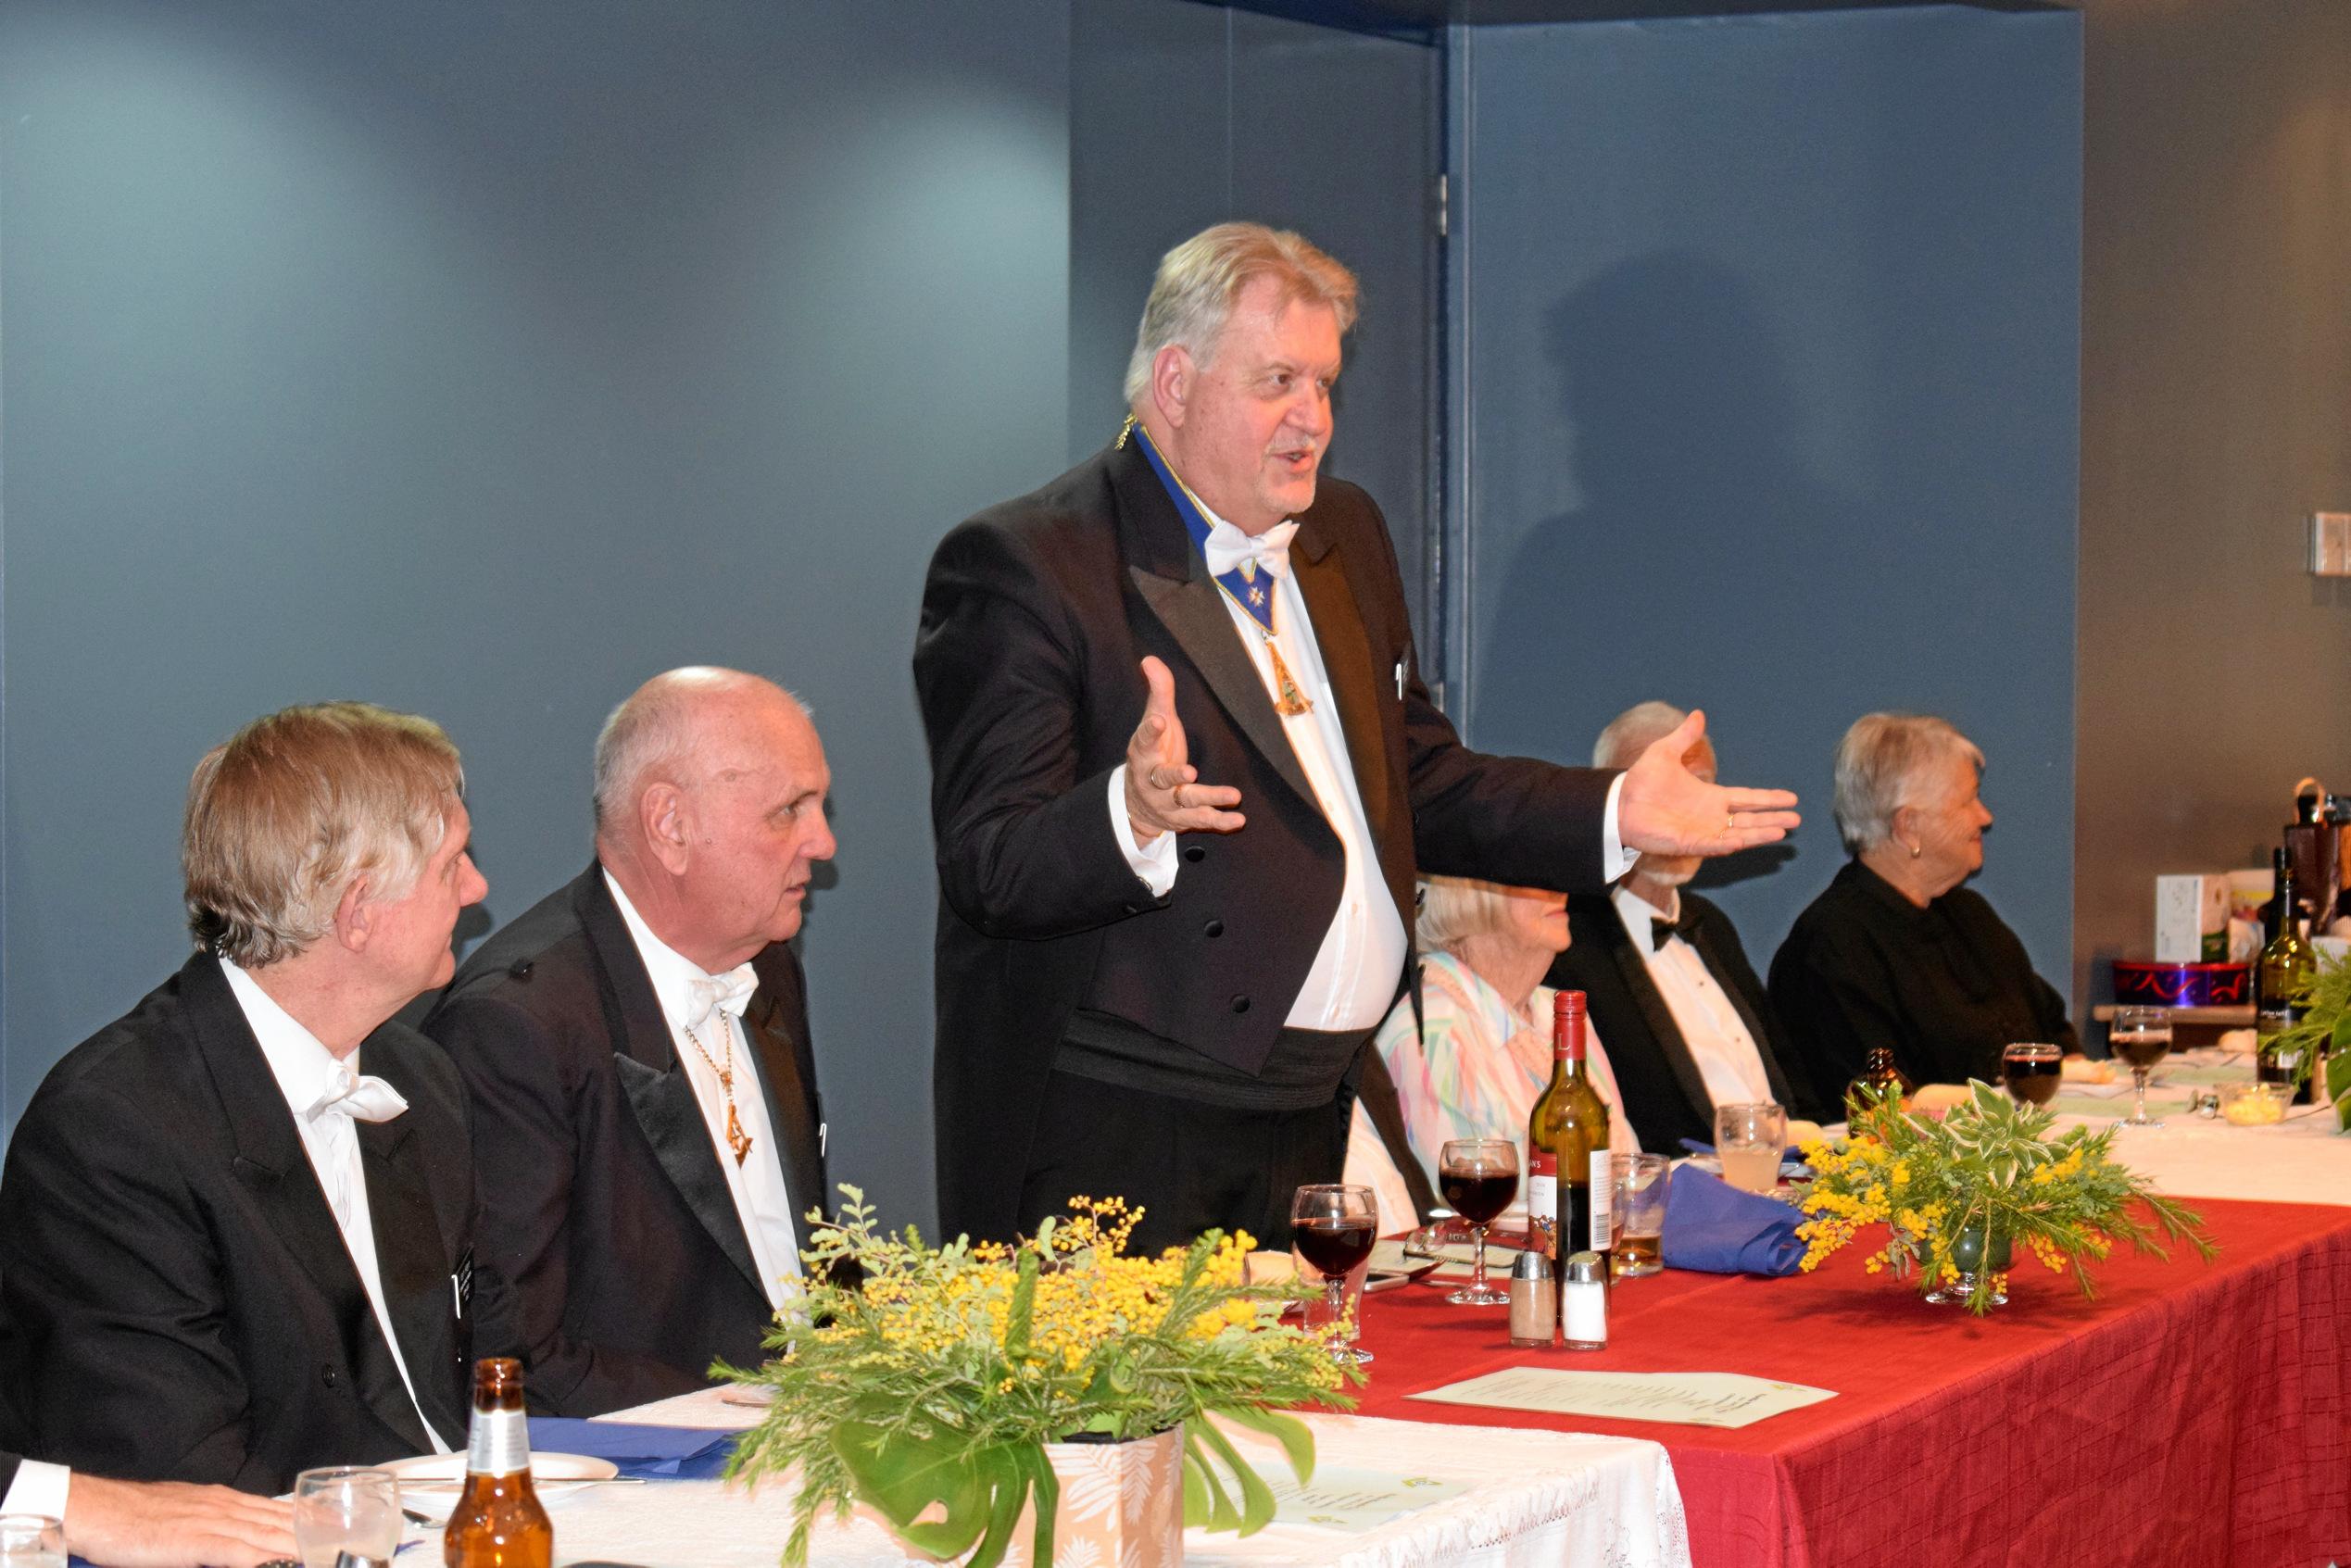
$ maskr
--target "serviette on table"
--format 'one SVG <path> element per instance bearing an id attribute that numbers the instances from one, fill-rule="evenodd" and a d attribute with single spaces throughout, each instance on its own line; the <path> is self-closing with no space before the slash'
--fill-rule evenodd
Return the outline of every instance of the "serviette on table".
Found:
<path id="1" fill-rule="evenodd" d="M 1806 1248 L 1794 1230 L 1803 1218 L 1799 1210 L 1777 1199 L 1734 1188 L 1712 1174 L 1685 1165 L 1672 1171 L 1661 1236 L 1661 1257 L 1665 1266 L 1699 1272 L 1780 1276 L 1796 1273 Z"/>
<path id="2" fill-rule="evenodd" d="M 533 1451 L 578 1454 L 611 1460 L 622 1476 L 654 1479 L 715 1479 L 721 1476 L 738 1435 L 704 1429 L 658 1426 L 593 1420 L 533 1416 L 528 1423 Z"/>

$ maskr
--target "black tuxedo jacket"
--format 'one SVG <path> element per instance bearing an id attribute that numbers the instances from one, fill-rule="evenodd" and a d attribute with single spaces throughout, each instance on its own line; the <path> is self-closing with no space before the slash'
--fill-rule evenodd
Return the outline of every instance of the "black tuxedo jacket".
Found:
<path id="1" fill-rule="evenodd" d="M 1625 1112 L 1645 1149 L 1677 1155 L 1684 1136 L 1711 1145 L 1715 1139 L 1713 1104 L 1701 1073 L 1643 959 L 1606 895 L 1571 897 L 1568 914 L 1573 945 L 1554 963 L 1544 982 L 1554 988 L 1583 990 L 1590 1017 L 1616 1078 Z M 1755 1043 L 1775 1099 L 1793 1116 L 1812 1117 L 1815 1111 L 1780 1066 L 1781 1042 L 1765 988 L 1752 969 L 1732 923 L 1717 906 L 1684 888 L 1680 895 L 1681 912 L 1691 926 L 1686 936 L 1731 1002 Z"/>
<path id="2" fill-rule="evenodd" d="M 598 864 L 499 930 L 471 957 L 424 1025 L 456 1060 L 472 1097 L 484 1212 L 482 1250 L 515 1285 L 534 1409 L 585 1417 L 706 1386 L 713 1359 L 756 1366 L 773 1313 L 707 1125 L 637 950 Z M 818 1098 L 800 962 L 781 943 L 753 960 L 760 984 L 744 1019 L 794 1210 L 825 1207 Z"/>
<path id="3" fill-rule="evenodd" d="M 1123 1019 L 1247 1073 L 1263 1067 L 1335 914 L 1344 878 L 1344 847 L 1321 811 L 1216 586 L 1136 438 L 1104 451 L 1037 492 L 993 508 L 952 531 L 937 549 L 926 583 L 913 668 L 933 763 L 932 808 L 942 896 L 937 935 L 935 1088 L 940 1213 L 946 1232 L 1000 1236 L 1011 1231 L 1044 1085 L 1069 1016 L 1080 1007 Z M 1416 870 L 1510 878 L 1568 889 L 1598 885 L 1608 773 L 1467 751 L 1421 684 L 1392 545 L 1377 508 L 1357 486 L 1325 477 L 1289 552 L 1336 700 L 1383 881 L 1409 934 Z M 1150 653 L 1169 664 L 1191 760 L 1202 781 L 1238 787 L 1249 825 L 1236 834 L 1186 834 L 1172 895 L 1155 900 L 1127 864 L 1111 824 L 1106 789 L 1147 703 L 1139 659 Z"/>
<path id="4" fill-rule="evenodd" d="M 304 1467 L 384 1460 L 430 1450 L 417 1406 L 448 1443 L 465 1442 L 473 1355 L 511 1353 L 509 1304 L 493 1269 L 472 1265 L 475 1196 L 464 1088 L 443 1053 L 409 1030 L 388 1022 L 362 1043 L 359 1066 L 401 1092 L 410 1110 L 388 1123 L 357 1124 L 386 1309 L 416 1391 L 412 1404 L 282 1093 L 217 960 L 199 954 L 132 1011 L 69 1052 L 49 1073 L 15 1132 L 0 1188 L 0 1377 L 13 1388 L 20 1431 L 6 1437 L 21 1450 L 108 1476 L 220 1483 L 267 1494 L 285 1490 Z M 471 1270 L 471 1301 L 459 1317 L 452 1279 Z"/>

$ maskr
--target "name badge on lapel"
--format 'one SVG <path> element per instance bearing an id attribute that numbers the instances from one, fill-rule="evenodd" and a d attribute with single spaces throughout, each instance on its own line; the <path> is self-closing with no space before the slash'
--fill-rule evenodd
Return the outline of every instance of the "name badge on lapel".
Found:
<path id="1" fill-rule="evenodd" d="M 474 1261 L 473 1249 L 469 1246 L 459 1261 L 457 1267 L 450 1276 L 456 1317 L 461 1322 L 466 1316 L 473 1290 Z"/>

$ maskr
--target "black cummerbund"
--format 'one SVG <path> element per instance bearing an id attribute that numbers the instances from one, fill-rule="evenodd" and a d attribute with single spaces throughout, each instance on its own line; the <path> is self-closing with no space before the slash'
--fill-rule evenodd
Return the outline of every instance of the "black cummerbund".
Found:
<path id="1" fill-rule="evenodd" d="M 1226 1108 L 1260 1110 L 1298 1110 L 1331 1103 L 1355 1058 L 1375 1030 L 1331 1032 L 1282 1028 L 1261 1073 L 1252 1076 L 1125 1020 L 1081 1009 L 1073 1015 L 1052 1061 L 1055 1070 L 1117 1086 Z"/>

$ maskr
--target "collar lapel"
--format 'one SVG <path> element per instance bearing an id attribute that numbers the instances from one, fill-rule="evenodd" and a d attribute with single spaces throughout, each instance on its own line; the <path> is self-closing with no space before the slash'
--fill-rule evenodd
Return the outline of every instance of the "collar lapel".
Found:
<path id="1" fill-rule="evenodd" d="M 396 1336 L 416 1393 L 413 1402 L 389 1356 L 372 1357 L 361 1369 L 362 1390 L 381 1418 L 403 1432 L 414 1424 L 414 1407 L 420 1407 L 445 1441 L 456 1442 L 466 1423 L 456 1409 L 457 1335 L 450 1282 L 451 1249 L 440 1230 L 422 1169 L 423 1148 L 411 1135 L 412 1112 L 383 1123 L 357 1123 L 379 1271 L 391 1332 Z"/>
<path id="2" fill-rule="evenodd" d="M 648 976 L 599 866 L 593 864 L 575 894 L 575 906 L 602 972 L 602 994 L 619 1080 L 635 1118 L 666 1177 L 720 1249 L 765 1297 L 733 1198 L 696 1096 L 677 1055 Z"/>
<path id="3" fill-rule="evenodd" d="M 421 1453 L 432 1449 L 402 1386 L 386 1341 L 276 1079 L 215 960 L 199 954 L 182 971 L 199 1047 L 226 1115 L 234 1146 L 233 1174 L 253 1197 L 267 1223 L 323 1296 L 334 1319 L 346 1361 L 371 1411 Z M 373 1210 L 376 1190 L 370 1172 L 370 1202 Z"/>
<path id="4" fill-rule="evenodd" d="M 1649 972 L 1646 961 L 1623 924 L 1620 914 L 1612 905 L 1606 909 L 1606 928 L 1613 932 L 1608 945 L 1618 972 L 1640 1013 L 1643 1024 L 1701 1122 L 1712 1123 L 1712 1100 L 1704 1079 L 1664 998 Z"/>
<path id="5" fill-rule="evenodd" d="M 1341 558 L 1331 552 L 1321 529 L 1301 530 L 1301 548 L 1293 550 L 1293 571 L 1312 619 L 1314 636 L 1339 708 L 1339 714 L 1366 818 L 1386 854 L 1386 824 L 1389 807 L 1388 756 L 1377 676 L 1364 626 Z"/>
<path id="6" fill-rule="evenodd" d="M 745 1035 L 756 1058 L 779 1160 L 798 1223 L 811 1207 L 830 1210 L 819 1160 L 817 1130 L 808 1112 L 816 1099 L 806 1075 L 802 1043 L 795 1038 L 783 998 L 773 994 L 764 978 L 744 1018 Z"/>
<path id="7" fill-rule="evenodd" d="M 1122 546 L 1130 577 L 1148 608 L 1157 616 L 1240 732 L 1300 798 L 1312 804 L 1314 796 L 1216 586 L 1165 490 L 1131 435 L 1125 447 L 1110 453 L 1110 472 L 1119 508 Z"/>
<path id="8" fill-rule="evenodd" d="M 1774 1098 L 1780 1105 L 1792 1107 L 1790 1086 L 1776 1059 L 1772 1037 L 1741 986 L 1730 983 L 1731 968 L 1717 938 L 1718 912 L 1709 905 L 1691 900 L 1686 894 L 1683 901 L 1693 925 L 1691 942 L 1746 1027 L 1757 1051 Z"/>

